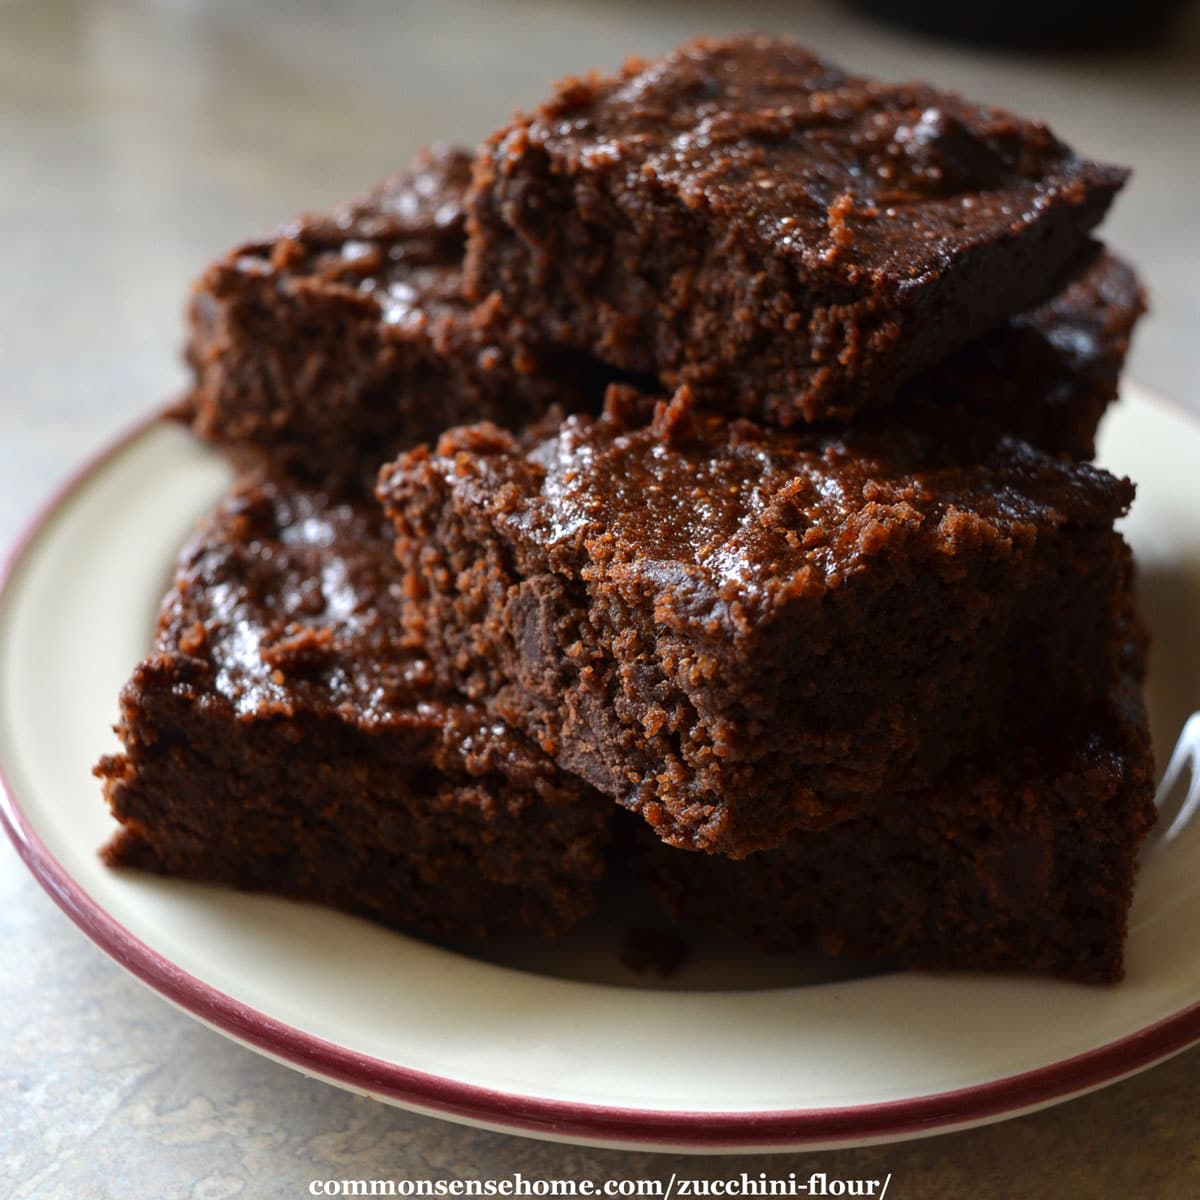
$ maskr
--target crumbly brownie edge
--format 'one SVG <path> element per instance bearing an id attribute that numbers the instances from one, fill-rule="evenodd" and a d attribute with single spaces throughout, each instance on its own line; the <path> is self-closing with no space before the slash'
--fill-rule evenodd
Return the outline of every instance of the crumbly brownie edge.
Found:
<path id="1" fill-rule="evenodd" d="M 1091 725 L 1054 733 L 1058 749 L 1011 747 L 1004 760 L 954 772 L 940 787 L 910 796 L 882 797 L 875 813 L 820 833 L 797 834 L 783 847 L 734 862 L 714 856 L 668 850 L 641 829 L 633 832 L 632 858 L 669 913 L 703 926 L 715 926 L 779 952 L 813 945 L 831 954 L 883 959 L 922 968 L 1045 971 L 1087 983 L 1114 983 L 1123 976 L 1123 949 L 1139 851 L 1154 822 L 1154 770 L 1145 713 L 1134 680 L 1127 679 L 1120 701 Z"/>
<path id="2" fill-rule="evenodd" d="M 396 927 L 436 936 L 487 936 L 523 927 L 547 935 L 561 933 L 590 911 L 606 856 L 608 805 L 571 782 L 514 782 L 496 771 L 473 774 L 442 747 L 439 730 L 430 722 L 414 721 L 409 729 L 367 733 L 332 715 L 282 715 L 259 721 L 240 720 L 206 685 L 207 668 L 186 656 L 158 654 L 141 665 L 122 695 L 124 753 L 105 758 L 96 769 L 113 813 L 123 825 L 102 854 L 111 865 L 152 865 L 162 873 L 278 893 L 355 911 Z"/>
<path id="3" fill-rule="evenodd" d="M 737 237 L 720 238 L 691 212 L 657 211 L 646 232 L 617 234 L 582 220 L 572 201 L 553 207 L 554 196 L 574 191 L 545 173 L 515 182 L 480 171 L 480 184 L 472 200 L 466 278 L 469 295 L 497 300 L 492 328 L 498 342 L 517 317 L 539 342 L 575 346 L 620 369 L 658 376 L 669 387 L 688 385 L 715 408 L 778 425 L 850 419 L 862 411 L 891 405 L 899 385 L 1012 315 L 1042 304 L 1080 273 L 1079 245 L 1108 209 L 1116 186 L 1077 210 L 1046 209 L 1021 254 L 986 245 L 959 255 L 953 285 L 909 287 L 901 299 L 875 296 L 853 303 L 839 302 L 799 281 L 789 265 L 764 260 Z M 606 220 L 618 228 L 627 224 L 614 211 Z M 532 216 L 527 210 L 530 193 L 539 197 Z M 687 303 L 669 301 L 686 291 Z"/>

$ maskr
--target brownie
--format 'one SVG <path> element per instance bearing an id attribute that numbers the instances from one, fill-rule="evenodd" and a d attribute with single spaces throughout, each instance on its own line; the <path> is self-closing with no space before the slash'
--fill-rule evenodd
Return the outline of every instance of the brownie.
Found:
<path id="1" fill-rule="evenodd" d="M 437 147 L 421 152 L 411 166 L 377 185 L 364 199 L 326 214 L 304 218 L 265 238 L 240 245 L 208 269 L 193 288 L 187 356 L 196 378 L 182 413 L 200 435 L 250 460 L 268 464 L 277 474 L 368 494 L 380 465 L 401 449 L 436 436 L 450 425 L 485 418 L 518 425 L 553 403 L 578 406 L 582 372 L 574 360 L 537 358 L 527 351 L 505 356 L 480 328 L 479 317 L 460 297 L 464 231 L 463 194 L 470 175 L 470 155 L 459 149 Z"/>
<path id="2" fill-rule="evenodd" d="M 568 409 L 597 408 L 604 381 L 617 373 L 564 348 L 530 350 L 531 336 L 512 334 L 523 322 L 500 323 L 494 303 L 474 309 L 460 297 L 464 231 L 463 195 L 471 168 L 468 152 L 444 147 L 424 151 L 408 169 L 386 179 L 355 203 L 303 219 L 269 237 L 241 245 L 207 270 L 193 292 L 188 356 L 196 381 L 180 412 L 199 434 L 247 462 L 268 466 L 278 475 L 351 493 L 368 492 L 379 466 L 407 446 L 435 438 L 447 427 L 482 418 L 517 427 L 553 405 Z M 1015 318 L 908 383 L 899 400 L 904 409 L 924 409 L 935 420 L 944 405 L 964 406 L 1051 451 L 1090 457 L 1097 423 L 1112 398 L 1142 298 L 1130 269 L 1104 255 L 1085 277 L 1038 310 Z"/>
<path id="3" fill-rule="evenodd" d="M 1094 457 L 1096 432 L 1107 407 L 1114 401 L 1135 325 L 1146 309 L 1144 293 L 1132 268 L 1111 254 L 1102 254 L 1083 275 L 1048 302 L 1029 313 L 1018 315 L 902 385 L 895 405 L 859 419 L 881 430 L 896 423 L 930 431 L 971 421 L 992 436 L 1012 435 L 1048 452 L 1085 460 Z"/>
<path id="4" fill-rule="evenodd" d="M 665 847 L 643 826 L 633 833 L 633 856 L 670 911 L 703 927 L 717 926 L 769 949 L 788 950 L 815 945 L 828 953 L 890 960 L 898 965 L 959 969 L 1047 971 L 1086 982 L 1113 982 L 1123 975 L 1123 946 L 1139 848 L 1154 822 L 1154 773 L 1146 717 L 1135 679 L 1127 679 L 1106 704 L 950 774 L 944 782 L 923 791 L 881 796 L 868 812 L 822 832 L 793 833 L 784 846 L 736 862 L 719 856 L 681 852 Z"/>
<path id="5" fill-rule="evenodd" d="M 186 546 L 159 620 L 153 653 L 139 665 L 122 695 L 121 752 L 96 767 L 121 828 L 103 852 L 107 862 L 333 905 L 418 934 L 466 937 L 523 929 L 554 935 L 588 912 L 603 865 L 612 803 L 560 771 L 535 747 L 476 706 L 438 692 L 427 662 L 400 633 L 400 590 L 389 530 L 377 508 L 252 480 L 241 485 Z"/>
<path id="6" fill-rule="evenodd" d="M 779 845 L 793 828 L 819 828 L 848 819 L 884 791 L 910 790 L 937 780 L 950 765 L 1105 696 L 1117 678 L 1130 572 L 1129 550 L 1112 525 L 1132 501 L 1133 485 L 1090 466 L 1056 459 L 1012 439 L 988 440 L 969 421 L 960 429 L 784 433 L 698 411 L 683 388 L 645 424 L 643 396 L 614 386 L 601 418 L 573 415 L 539 443 L 481 424 L 444 434 L 435 450 L 411 450 L 381 473 L 379 495 L 395 522 L 412 605 L 403 615 L 429 651 L 437 677 L 533 738 L 563 767 L 644 816 L 666 842 L 738 856 Z"/>
<path id="7" fill-rule="evenodd" d="M 618 75 L 568 79 L 543 106 L 493 133 L 480 152 L 470 193 L 466 288 L 474 299 L 498 298 L 492 327 L 498 340 L 516 344 L 527 328 L 540 344 L 576 346 L 617 367 L 656 374 L 668 388 L 688 383 L 704 400 L 757 420 L 784 425 L 851 415 L 892 401 L 898 384 L 1005 320 L 1044 302 L 1064 286 L 1091 254 L 1089 238 L 1128 173 L 1081 158 L 1041 124 L 920 84 L 885 84 L 848 74 L 785 39 L 759 36 L 692 41 L 655 62 L 631 61 Z"/>

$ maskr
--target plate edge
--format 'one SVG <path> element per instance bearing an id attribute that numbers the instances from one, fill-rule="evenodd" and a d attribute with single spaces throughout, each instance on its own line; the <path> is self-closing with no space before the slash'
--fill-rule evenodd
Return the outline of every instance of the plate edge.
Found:
<path id="1" fill-rule="evenodd" d="M 953 1131 L 1050 1106 L 1145 1070 L 1200 1042 L 1200 1001 L 1122 1038 L 1052 1064 L 966 1088 L 874 1104 L 842 1107 L 730 1112 L 636 1109 L 518 1095 L 455 1081 L 356 1052 L 301 1031 L 244 1004 L 171 963 L 107 913 L 61 865 L 27 821 L 0 760 L 0 821 L 26 867 L 64 913 L 97 945 L 135 978 L 193 1017 L 243 1045 L 315 1077 L 424 1113 L 527 1136 L 648 1150 L 723 1153 L 809 1149 L 899 1140 Z M 41 535 L 93 477 L 166 418 L 169 406 L 141 419 L 73 470 L 38 508 L 0 562 L 0 615 L 18 570 Z M 1131 380 L 1124 385 L 1126 399 L 1146 400 L 1198 425 L 1200 418 L 1187 407 Z"/>

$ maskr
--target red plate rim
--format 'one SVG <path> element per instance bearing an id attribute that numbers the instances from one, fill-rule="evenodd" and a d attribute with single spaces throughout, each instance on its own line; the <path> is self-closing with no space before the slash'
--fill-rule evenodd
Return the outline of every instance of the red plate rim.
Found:
<path id="1" fill-rule="evenodd" d="M 1019 1114 L 1085 1093 L 1151 1066 L 1200 1042 L 1200 1001 L 1134 1033 L 1055 1063 L 970 1087 L 899 1100 L 857 1106 L 740 1112 L 657 1110 L 589 1104 L 513 1094 L 456 1081 L 360 1053 L 306 1033 L 249 1006 L 174 965 L 110 915 L 68 873 L 34 831 L 0 762 L 0 819 L 22 860 L 50 897 L 92 941 L 136 978 L 194 1017 L 258 1051 L 312 1075 L 420 1111 L 534 1137 L 655 1150 L 717 1151 L 780 1150 L 898 1140 L 947 1131 Z M 0 566 L 0 603 L 4 600 L 15 573 L 42 531 L 89 480 L 162 418 L 155 412 L 102 449 L 67 479 L 33 517 Z M 1132 385 L 1141 395 L 1196 422 L 1196 413 L 1139 385 Z"/>

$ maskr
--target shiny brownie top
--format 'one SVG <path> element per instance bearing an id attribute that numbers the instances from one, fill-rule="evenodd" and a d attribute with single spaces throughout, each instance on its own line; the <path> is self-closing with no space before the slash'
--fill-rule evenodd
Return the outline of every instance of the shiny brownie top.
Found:
<path id="1" fill-rule="evenodd" d="M 199 281 L 196 291 L 202 304 L 206 293 L 225 294 L 238 288 L 238 276 L 259 277 L 286 276 L 300 286 L 339 286 L 361 295 L 366 302 L 377 304 L 381 321 L 402 331 L 422 331 L 432 316 L 462 308 L 460 267 L 465 243 L 464 195 L 471 175 L 471 154 L 455 147 L 436 146 L 423 149 L 407 167 L 380 182 L 359 200 L 339 206 L 329 212 L 304 216 L 267 236 L 237 246 Z"/>
<path id="2" fill-rule="evenodd" d="M 1043 125 L 920 83 L 890 84 L 851 75 L 783 38 L 759 36 L 693 41 L 651 63 L 633 59 L 619 75 L 567 79 L 535 114 L 499 136 L 492 150 L 499 169 L 538 145 L 566 172 L 604 175 L 612 192 L 660 204 L 667 198 L 752 238 L 771 251 L 858 281 L 862 273 L 883 270 L 917 282 L 943 258 L 968 244 L 1016 233 L 1052 204 L 1082 205 L 1091 192 L 1112 193 L 1125 181 L 1125 170 L 1082 160 Z"/>
<path id="3" fill-rule="evenodd" d="M 477 775 L 499 769 L 511 778 L 547 771 L 549 765 L 519 737 L 468 703 L 438 698 L 429 663 L 408 642 L 401 628 L 401 579 L 392 552 L 393 533 L 376 505 L 332 502 L 321 493 L 295 490 L 268 482 L 252 481 L 241 484 L 218 511 L 206 520 L 180 555 L 174 584 L 160 616 L 155 650 L 186 660 L 191 669 L 179 673 L 200 683 L 200 703 L 227 703 L 238 720 L 327 717 L 370 731 L 403 729 L 429 750 L 431 763 Z"/>
<path id="4" fill-rule="evenodd" d="M 479 509 L 517 545 L 536 545 L 567 573 L 584 572 L 653 599 L 657 621 L 720 619 L 736 627 L 805 598 L 820 599 L 862 574 L 878 570 L 900 577 L 933 564 L 952 574 L 980 559 L 1018 558 L 1042 538 L 1065 526 L 1108 526 L 1131 504 L 1133 485 L 1092 466 L 1061 461 L 1008 438 L 981 442 L 965 421 L 963 432 L 889 429 L 786 433 L 707 414 L 692 406 L 686 388 L 658 404 L 647 422 L 646 399 L 627 387 L 612 387 L 601 417 L 569 416 L 550 439 L 528 446 L 487 423 L 449 432 L 433 452 L 414 450 L 382 474 L 380 495 L 393 512 L 403 509 L 406 495 L 431 483 L 454 494 L 454 502 Z"/>

